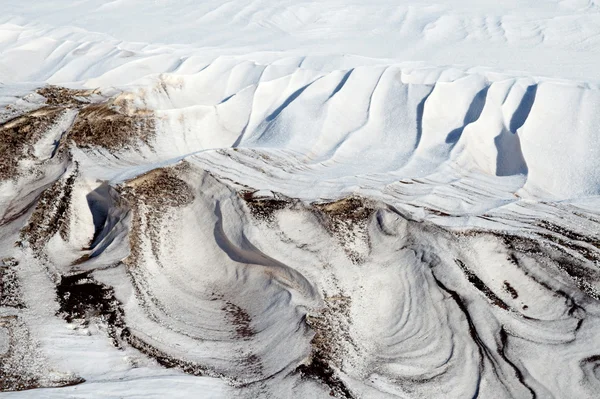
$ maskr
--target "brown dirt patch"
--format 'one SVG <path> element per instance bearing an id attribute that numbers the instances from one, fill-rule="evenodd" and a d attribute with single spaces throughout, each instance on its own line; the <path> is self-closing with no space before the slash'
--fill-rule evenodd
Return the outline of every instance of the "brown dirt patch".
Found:
<path id="1" fill-rule="evenodd" d="M 45 98 L 47 106 L 64 107 L 79 107 L 89 103 L 89 96 L 97 92 L 94 90 L 82 90 L 72 89 L 50 85 L 49 85 L 37 90 L 37 93 Z"/>
<path id="2" fill-rule="evenodd" d="M 230 320 L 235 327 L 237 337 L 244 339 L 247 339 L 253 336 L 255 333 L 254 329 L 251 326 L 251 318 L 249 314 L 243 309 L 239 306 L 229 301 L 226 301 L 222 309 L 227 315 Z"/>
<path id="3" fill-rule="evenodd" d="M 306 316 L 306 324 L 316 333 L 311 342 L 312 350 L 309 362 L 298 367 L 297 371 L 305 378 L 315 379 L 330 387 L 330 395 L 339 398 L 352 398 L 353 396 L 351 392 L 337 375 L 332 366 L 341 368 L 342 360 L 347 356 L 343 343 L 354 344 L 349 332 L 351 298 L 342 295 L 325 297 L 325 306 L 318 312 Z"/>
<path id="4" fill-rule="evenodd" d="M 150 112 L 138 111 L 132 114 L 125 114 L 111 103 L 107 103 L 88 105 L 79 112 L 69 133 L 69 138 L 77 145 L 82 148 L 102 147 L 111 150 L 119 150 L 135 145 L 138 140 L 148 145 L 154 134 L 155 125 L 153 116 Z"/>
<path id="5" fill-rule="evenodd" d="M 277 194 L 274 198 L 258 198 L 254 197 L 255 191 L 241 191 L 238 195 L 245 201 L 248 206 L 253 217 L 259 220 L 270 222 L 274 221 L 274 217 L 276 212 L 283 209 L 289 208 L 295 203 L 290 199 Z"/>
<path id="6" fill-rule="evenodd" d="M 26 325 L 19 316 L 0 316 L 0 326 L 8 336 L 8 351 L 0 355 L 0 392 L 7 391 L 18 391 L 36 388 L 51 387 L 59 387 L 78 384 L 84 382 L 83 378 L 73 375 L 66 374 L 61 378 L 48 378 L 49 371 L 42 361 L 42 356 L 35 342 L 32 341 L 29 331 Z"/>
<path id="7" fill-rule="evenodd" d="M 71 175 L 66 178 L 57 181 L 45 190 L 43 192 L 37 201 L 35 209 L 30 217 L 26 226 L 21 229 L 20 234 L 20 242 L 16 243 L 21 246 L 25 242 L 29 243 L 35 253 L 41 254 L 45 245 L 55 234 L 60 233 L 62 238 L 66 238 L 68 231 L 69 208 L 70 206 L 73 187 L 77 176 L 77 169 Z"/>
<path id="8" fill-rule="evenodd" d="M 4 155 L 0 159 L 0 181 L 14 177 L 19 161 L 29 156 L 33 156 L 33 146 L 43 135 L 46 131 L 52 127 L 63 114 L 65 110 L 60 108 L 50 107 L 43 107 L 43 108 L 33 111 L 10 120 L 0 125 L 0 153 Z"/>
<path id="9" fill-rule="evenodd" d="M 370 249 L 370 239 L 367 230 L 368 223 L 375 210 L 371 203 L 367 200 L 360 197 L 352 196 L 335 201 L 324 203 L 313 203 L 312 205 L 316 210 L 317 215 L 322 221 L 323 226 L 328 230 L 331 235 L 337 238 L 352 262 L 358 264 L 364 262 L 365 258 L 365 254 L 357 252 L 355 244 L 362 241 L 366 247 Z"/>
<path id="10" fill-rule="evenodd" d="M 16 269 L 20 263 L 13 258 L 5 258 L 0 263 L 0 306 L 3 306 L 17 308 L 23 308 L 24 304 L 21 297 L 21 291 L 20 282 L 18 278 Z"/>
<path id="11" fill-rule="evenodd" d="M 137 265 L 141 254 L 142 234 L 148 234 L 152 250 L 156 260 L 160 263 L 159 250 L 161 221 L 165 214 L 165 209 L 181 207 L 191 203 L 195 197 L 192 188 L 184 181 L 177 176 L 184 172 L 190 167 L 186 161 L 175 166 L 156 169 L 127 182 L 118 189 L 119 194 L 126 200 L 133 212 L 131 228 L 129 235 L 130 247 L 130 255 L 123 261 L 130 267 Z"/>

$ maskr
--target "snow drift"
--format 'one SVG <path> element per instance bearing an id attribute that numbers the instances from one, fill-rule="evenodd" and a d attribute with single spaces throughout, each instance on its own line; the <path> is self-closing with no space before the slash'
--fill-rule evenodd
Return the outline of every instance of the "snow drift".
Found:
<path id="1" fill-rule="evenodd" d="M 315 3 L 299 6 L 250 3 L 239 13 L 234 2 L 208 9 L 164 6 L 167 14 L 177 13 L 182 21 L 159 41 L 151 30 L 133 33 L 122 26 L 88 20 L 98 32 L 57 26 L 81 12 L 101 20 L 126 9 L 145 10 L 132 24 L 151 24 L 155 5 L 126 1 L 104 3 L 87 1 L 60 17 L 26 12 L 16 2 L 1 25 L 0 134 L 0 389 L 15 397 L 33 393 L 50 397 L 122 397 L 124 392 L 151 397 L 441 397 L 597 397 L 599 392 L 600 252 L 598 197 L 600 193 L 599 88 L 594 84 L 480 68 L 424 65 L 389 59 L 389 43 L 382 44 L 373 57 L 261 52 L 260 40 L 274 47 L 271 29 L 290 28 L 280 45 L 296 40 L 299 52 L 314 47 Z M 499 52 L 515 50 L 526 34 L 502 5 L 484 20 L 453 5 L 393 7 L 384 1 L 382 32 L 371 32 L 378 43 L 399 19 L 408 32 L 420 32 L 417 47 L 430 49 L 431 60 L 440 60 L 439 47 L 470 41 L 448 33 L 460 31 L 485 43 L 504 37 Z M 579 47 L 593 48 L 594 2 L 560 2 L 561 18 L 530 21 L 532 54 L 573 44 L 574 37 L 556 35 L 576 22 L 580 25 Z M 323 2 L 324 17 L 332 23 L 323 51 L 342 45 L 343 19 L 366 12 L 363 4 L 351 5 L 343 14 L 337 2 Z M 193 9 L 208 28 L 230 18 L 232 33 L 205 39 L 189 29 L 195 14 L 181 15 Z M 189 30 L 186 45 L 171 44 Z M 163 43 L 154 45 L 124 41 L 138 39 Z M 589 79 L 579 58 L 578 74 Z"/>

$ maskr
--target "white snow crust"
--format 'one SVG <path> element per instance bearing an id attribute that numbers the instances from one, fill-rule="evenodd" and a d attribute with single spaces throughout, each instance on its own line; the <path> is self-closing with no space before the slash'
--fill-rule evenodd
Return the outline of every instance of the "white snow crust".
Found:
<path id="1" fill-rule="evenodd" d="M 98 398 L 114 397 L 371 398 L 600 398 L 600 5 L 594 0 L 493 1 L 447 0 L 432 2 L 373 0 L 276 1 L 272 0 L 193 1 L 189 0 L 2 0 L 0 6 L 0 129 L 54 107 L 63 110 L 20 154 L 0 153 L 4 160 L 19 156 L 14 175 L 0 183 L 0 378 L 23 375 L 23 386 L 13 385 L 1 397 Z M 86 108 L 108 103 L 125 118 L 151 119 L 152 134 L 120 146 L 83 145 L 73 137 L 74 127 Z M 53 104 L 44 87 L 83 89 L 69 104 Z M 74 304 L 80 286 L 89 286 L 103 301 Z"/>

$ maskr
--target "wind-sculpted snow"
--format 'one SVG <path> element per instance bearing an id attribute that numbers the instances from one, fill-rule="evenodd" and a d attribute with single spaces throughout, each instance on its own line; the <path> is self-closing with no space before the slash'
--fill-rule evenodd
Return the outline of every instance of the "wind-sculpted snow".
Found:
<path id="1" fill-rule="evenodd" d="M 263 0 L 198 1 L 188 0 L 113 0 L 55 0 L 43 3 L 35 0 L 4 0 L 0 20 L 0 46 L 3 56 L 0 62 L 0 80 L 65 82 L 93 80 L 91 87 L 101 86 L 99 81 L 123 84 L 151 73 L 174 71 L 188 74 L 194 71 L 198 62 L 218 56 L 243 55 L 247 59 L 286 58 L 285 64 L 332 66 L 341 58 L 348 64 L 380 63 L 381 59 L 405 62 L 424 62 L 430 65 L 458 65 L 482 69 L 524 71 L 529 74 L 598 82 L 597 65 L 600 59 L 600 6 L 596 0 L 523 0 L 517 1 L 441 0 L 434 2 L 403 0 L 323 0 L 319 1 Z"/>
<path id="2" fill-rule="evenodd" d="M 6 1 L 0 21 L 0 391 L 7 397 L 41 397 L 440 398 L 595 398 L 600 396 L 600 138 L 600 88 L 597 84 L 598 6 L 594 1 L 526 2 L 520 5 L 446 1 L 433 5 L 383 1 L 272 2 L 268 1 L 195 2 L 83 1 L 41 3 Z"/>
<path id="3" fill-rule="evenodd" d="M 223 60 L 212 63 L 201 72 L 190 76 L 164 74 L 132 92 L 122 94 L 106 103 L 120 106 L 127 115 L 153 114 L 156 133 L 156 143 L 146 143 L 137 163 L 161 162 L 201 151 L 230 147 L 283 149 L 297 154 L 307 173 L 318 174 L 320 180 L 385 173 L 389 182 L 404 178 L 446 175 L 459 168 L 461 174 L 477 172 L 512 186 L 509 190 L 524 196 L 566 198 L 597 194 L 600 182 L 596 128 L 599 123 L 597 109 L 600 98 L 600 91 L 595 87 L 545 80 L 536 82 L 529 78 L 497 78 L 455 71 L 420 69 L 404 69 L 398 66 L 364 67 L 324 73 L 300 68 L 284 74 L 277 66 Z M 102 145 L 110 148 L 109 138 Z"/>
<path id="4" fill-rule="evenodd" d="M 252 397 L 595 397 L 600 389 L 597 370 L 600 323 L 600 241 L 595 197 L 598 189 L 594 109 L 596 88 L 521 78 L 494 80 L 472 73 L 431 79 L 425 71 L 406 72 L 400 67 L 364 67 L 328 73 L 300 70 L 267 79 L 271 65 L 215 63 L 193 76 L 162 75 L 143 87 L 117 93 L 44 87 L 35 93 L 14 95 L 0 131 L 12 155 L 3 162 L 2 275 L 2 389 L 7 390 L 64 386 L 43 394 L 63 396 L 80 388 L 95 397 L 94 387 L 119 384 L 141 393 L 140 378 L 167 379 L 183 385 L 187 394 Z"/>

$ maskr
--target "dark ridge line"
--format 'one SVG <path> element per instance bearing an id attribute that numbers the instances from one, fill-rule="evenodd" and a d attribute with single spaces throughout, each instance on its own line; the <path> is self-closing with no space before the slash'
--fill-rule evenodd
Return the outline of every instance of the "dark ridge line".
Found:
<path id="1" fill-rule="evenodd" d="M 21 282 L 17 275 L 15 268 L 19 266 L 19 262 L 14 258 L 5 258 L 0 261 L 0 306 L 11 307 L 17 309 L 24 309 L 26 306 L 22 299 L 21 288 Z M 0 353 L 0 359 L 2 356 Z"/>
<path id="2" fill-rule="evenodd" d="M 477 332 L 471 317 L 466 306 L 457 292 L 448 288 L 431 273 L 437 285 L 444 291 L 450 295 L 457 304 L 465 316 L 469 325 L 469 331 L 474 341 L 478 347 L 480 355 L 480 360 L 481 364 L 480 368 L 480 372 L 483 371 L 485 363 L 483 363 L 484 357 L 488 359 L 498 380 L 506 389 L 509 393 L 508 384 L 499 376 L 497 362 L 493 357 L 490 351 L 480 338 Z M 530 387 L 521 381 L 528 390 L 534 394 L 533 398 L 536 398 L 535 394 Z M 477 398 L 479 395 L 479 379 L 477 392 L 474 397 Z M 514 369 L 516 368 L 511 362 L 506 362 Z M 517 378 L 520 376 L 516 373 Z"/>
<path id="3" fill-rule="evenodd" d="M 470 283 L 478 290 L 484 294 L 493 304 L 505 310 L 510 310 L 510 307 L 503 301 L 478 277 L 470 270 L 466 266 L 460 259 L 454 259 L 455 263 L 458 265 L 465 275 Z"/>
<path id="4" fill-rule="evenodd" d="M 592 355 L 579 360 L 579 366 L 582 370 L 584 374 L 585 383 L 590 384 L 590 382 L 586 380 L 590 377 L 597 381 L 598 377 L 594 371 L 600 366 L 600 354 L 595 354 L 597 355 Z M 591 370 L 588 368 L 592 368 Z"/>
<path id="5" fill-rule="evenodd" d="M 131 332 L 128 327 L 125 327 L 119 336 L 134 348 L 150 358 L 154 359 L 160 365 L 168 369 L 172 368 L 176 368 L 187 374 L 195 376 L 209 376 L 209 377 L 225 379 L 234 382 L 235 380 L 222 374 L 194 362 L 177 359 L 160 350 L 133 334 Z"/>
<path id="6" fill-rule="evenodd" d="M 555 223 L 545 220 L 540 220 L 536 225 L 563 236 L 574 241 L 579 241 L 584 242 L 593 246 L 600 250 L 600 240 L 596 239 L 592 240 L 587 236 L 568 229 L 561 226 Z"/>
<path id="7" fill-rule="evenodd" d="M 466 306 L 457 292 L 448 288 L 437 278 L 433 272 L 431 274 L 438 287 L 448 294 L 452 298 L 466 318 L 468 324 L 469 332 L 478 349 L 479 357 L 479 374 L 477 380 L 477 385 L 474 397 L 475 398 L 479 397 L 481 379 L 481 375 L 485 367 L 484 358 L 487 357 L 487 348 L 481 340 Z"/>
<path id="8" fill-rule="evenodd" d="M 331 389 L 329 395 L 335 397 L 340 397 L 336 395 L 341 395 L 342 398 L 349 399 L 354 399 L 354 396 L 346 385 L 335 373 L 334 369 L 323 359 L 319 355 L 313 356 L 309 364 L 300 364 L 294 371 L 300 373 L 302 378 L 309 378 L 320 381 Z"/>
<path id="9" fill-rule="evenodd" d="M 580 251 L 584 249 L 597 256 L 587 248 L 571 243 L 557 236 L 549 234 L 535 232 L 534 234 L 542 239 L 545 244 L 560 254 L 552 256 L 541 250 L 541 244 L 533 239 L 511 234 L 494 233 L 504 241 L 508 248 L 517 251 L 525 252 L 546 258 L 555 263 L 557 268 L 563 272 L 568 276 L 578 289 L 591 298 L 596 300 L 600 300 L 600 294 L 592 290 L 587 280 L 600 278 L 600 273 L 573 255 L 569 250 L 573 251 L 582 256 L 595 265 L 598 263 L 598 260 L 592 261 L 585 254 Z M 521 246 L 529 244 L 526 248 L 519 249 L 519 243 Z"/>
<path id="10" fill-rule="evenodd" d="M 541 286 L 548 291 L 558 295 L 564 299 L 568 307 L 569 305 L 568 315 L 574 318 L 579 318 L 573 314 L 577 311 L 581 311 L 585 313 L 585 309 L 579 305 L 577 303 L 572 297 L 562 290 L 558 289 L 554 289 L 549 285 L 545 282 L 540 280 L 534 275 L 526 271 L 525 270 L 525 275 Z M 510 255 L 509 261 L 513 263 L 518 267 L 521 268 L 520 264 L 513 252 Z M 583 321 L 584 317 L 580 317 L 575 330 L 576 333 L 579 330 Z M 522 316 L 525 318 L 531 320 L 538 321 L 540 320 L 527 316 Z M 513 250 L 515 248 L 509 247 Z"/>
<path id="11" fill-rule="evenodd" d="M 44 247 L 53 236 L 58 233 L 64 240 L 68 230 L 69 211 L 71 203 L 73 187 L 76 179 L 79 174 L 78 162 L 75 162 L 75 167 L 71 174 L 64 180 L 64 174 L 42 191 L 35 201 L 35 207 L 26 224 L 21 228 L 16 246 L 22 247 L 26 241 L 38 256 L 41 254 Z M 46 199 L 50 201 L 43 201 Z"/>
<path id="12" fill-rule="evenodd" d="M 517 299 L 519 297 L 518 293 L 514 287 L 506 280 L 504 282 L 504 287 L 505 291 L 509 293 L 513 299 Z"/>
<path id="13" fill-rule="evenodd" d="M 591 262 L 596 263 L 600 261 L 600 257 L 599 254 L 585 247 L 568 241 L 563 239 L 558 235 L 536 232 L 536 234 L 540 237 L 557 245 L 557 246 L 567 248 L 575 252 L 583 257 L 587 260 Z"/>
<path id="14" fill-rule="evenodd" d="M 554 239 L 542 236 L 544 233 L 533 232 L 534 237 L 538 237 L 543 240 L 537 240 L 530 236 L 526 236 L 500 230 L 484 230 L 475 228 L 468 231 L 454 234 L 465 236 L 474 236 L 478 234 L 490 234 L 500 239 L 510 250 L 544 258 L 556 264 L 557 269 L 563 272 L 570 278 L 572 282 L 582 293 L 595 300 L 600 300 L 600 294 L 592 291 L 586 284 L 586 280 L 594 277 L 593 273 L 600 279 L 600 273 L 583 263 L 581 259 L 575 258 L 573 254 L 568 251 L 569 246 L 562 246 L 555 240 L 566 242 L 559 237 L 548 235 Z M 540 281 L 534 280 L 538 283 L 553 292 L 560 293 L 578 306 L 570 295 L 568 295 L 561 290 L 551 289 Z M 552 248 L 558 254 L 552 254 L 542 251 L 542 245 Z M 574 263 L 576 261 L 580 262 L 581 264 Z M 575 248 L 570 250 L 577 251 Z"/>
<path id="15" fill-rule="evenodd" d="M 207 376 L 225 379 L 237 385 L 237 381 L 234 377 L 230 377 L 193 362 L 175 358 L 158 349 L 132 333 L 124 320 L 124 311 L 121 302 L 115 297 L 113 288 L 98 282 L 92 276 L 93 272 L 89 271 L 68 276 L 62 276 L 60 281 L 56 288 L 57 299 L 60 307 L 56 314 L 71 323 L 74 319 L 83 320 L 84 324 L 89 323 L 88 311 L 95 311 L 108 324 L 107 335 L 114 347 L 122 349 L 125 342 L 145 355 L 155 360 L 162 366 L 166 368 L 177 368 L 188 374 L 199 376 Z"/>
<path id="16" fill-rule="evenodd" d="M 500 329 L 499 336 L 500 334 L 501 347 L 498 348 L 498 352 L 501 357 L 512 367 L 514 371 L 516 376 L 523 386 L 528 389 L 532 396 L 532 399 L 536 399 L 537 395 L 533 389 L 525 382 L 523 374 L 519 369 L 506 355 L 505 350 L 507 345 L 508 339 L 508 335 L 503 325 Z"/>

